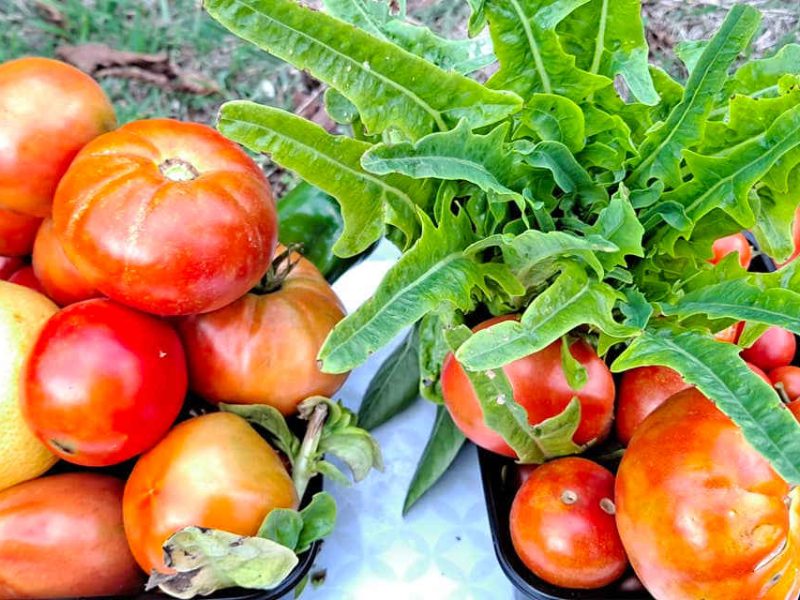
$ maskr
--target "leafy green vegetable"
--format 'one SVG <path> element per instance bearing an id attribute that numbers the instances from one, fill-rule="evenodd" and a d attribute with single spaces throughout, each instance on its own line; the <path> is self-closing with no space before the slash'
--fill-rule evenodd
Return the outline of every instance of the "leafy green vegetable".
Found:
<path id="1" fill-rule="evenodd" d="M 446 407 L 439 405 L 436 410 L 436 416 L 430 437 L 423 451 L 408 490 L 403 507 L 403 515 L 407 514 L 412 507 L 442 476 L 455 459 L 465 440 L 464 436 L 454 423 Z"/>
<path id="2" fill-rule="evenodd" d="M 419 337 L 416 327 L 381 365 L 369 384 L 358 413 L 358 421 L 361 427 L 372 430 L 408 408 L 419 396 Z"/>
<path id="3" fill-rule="evenodd" d="M 300 554 L 307 551 L 314 542 L 328 536 L 333 531 L 336 521 L 337 509 L 335 501 L 331 495 L 326 492 L 320 492 L 314 495 L 306 507 L 299 511 L 288 509 L 273 509 L 267 516 L 258 532 L 257 536 L 272 540 Z"/>

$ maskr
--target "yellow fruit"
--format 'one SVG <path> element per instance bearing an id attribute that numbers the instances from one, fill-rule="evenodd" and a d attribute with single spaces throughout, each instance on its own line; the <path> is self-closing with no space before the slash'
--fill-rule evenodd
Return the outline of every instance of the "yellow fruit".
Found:
<path id="1" fill-rule="evenodd" d="M 57 458 L 42 445 L 28 429 L 21 413 L 19 399 L 20 375 L 26 358 L 46 321 L 58 310 L 56 305 L 44 296 L 30 289 L 0 280 L 0 490 L 41 475 L 56 462 Z"/>

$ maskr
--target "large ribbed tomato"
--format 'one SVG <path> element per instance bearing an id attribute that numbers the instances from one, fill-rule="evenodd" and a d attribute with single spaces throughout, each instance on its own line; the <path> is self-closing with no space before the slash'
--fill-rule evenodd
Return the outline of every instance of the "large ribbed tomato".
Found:
<path id="1" fill-rule="evenodd" d="M 695 388 L 674 395 L 652 413 L 637 430 L 622 459 L 616 482 L 617 521 L 621 538 L 635 571 L 648 590 L 660 600 L 712 599 L 795 600 L 800 591 L 800 490 L 791 488 L 747 442 L 738 427 Z"/>
<path id="2" fill-rule="evenodd" d="M 150 448 L 164 436 L 180 412 L 187 387 L 185 357 L 178 335 L 168 323 L 105 299 L 95 299 L 71 305 L 58 313 L 47 322 L 29 356 L 22 382 L 21 406 L 29 427 L 46 446 L 63 459 L 86 466 L 105 466 L 126 460 Z"/>
<path id="3" fill-rule="evenodd" d="M 89 284 L 114 300 L 145 311 L 163 315 L 180 315 L 211 311 L 233 302 L 259 281 L 269 265 L 277 240 L 276 214 L 269 184 L 256 163 L 239 147 L 205 125 L 161 119 L 133 122 L 94 140 L 79 153 L 59 185 L 53 208 L 54 228 L 66 254 Z"/>
<path id="4" fill-rule="evenodd" d="M 22 256 L 30 254 L 33 247 L 35 236 L 42 220 L 38 217 L 34 217 L 13 211 L 0 208 L 0 255 L 9 256 Z"/>
<path id="5" fill-rule="evenodd" d="M 572 439 L 579 445 L 606 436 L 612 425 L 615 391 L 613 378 L 607 366 L 592 348 L 582 340 L 574 342 L 570 347 L 571 354 L 586 369 L 588 376 L 586 384 L 578 391 L 570 388 L 562 368 L 561 339 L 541 350 L 502 367 L 511 385 L 515 401 L 527 411 L 529 422 L 535 424 L 562 412 L 573 397 L 577 397 L 581 405 L 581 421 Z M 475 444 L 497 453 L 513 457 L 515 453 L 499 434 L 486 425 L 481 407 L 466 373 L 451 353 L 445 359 L 442 370 L 442 390 L 445 403 L 456 425 Z M 476 327 L 477 331 L 502 321 L 518 317 L 513 314 L 487 320 Z"/>
<path id="6" fill-rule="evenodd" d="M 0 206 L 33 216 L 44 217 L 48 214 L 57 185 L 76 154 L 90 140 L 116 126 L 116 120 L 112 105 L 99 85 L 90 77 L 76 68 L 61 62 L 44 58 L 29 57 L 3 63 L 0 67 Z"/>
<path id="7" fill-rule="evenodd" d="M 146 572 L 168 570 L 163 561 L 162 544 L 175 532 L 188 525 L 220 529 L 240 535 L 255 535 L 267 514 L 274 508 L 297 508 L 298 500 L 292 480 L 278 455 L 264 439 L 241 417 L 228 413 L 217 412 L 188 420 L 178 425 L 155 447 L 138 460 L 126 484 L 123 502 L 124 526 L 133 555 Z"/>
<path id="8" fill-rule="evenodd" d="M 42 223 L 35 240 L 32 259 L 34 272 L 48 296 L 60 306 L 64 306 L 99 296 L 99 292 L 93 288 L 77 270 L 65 254 L 60 243 L 54 234 L 52 219 L 48 218 Z"/>
<path id="9" fill-rule="evenodd" d="M 291 259 L 293 266 L 286 277 L 271 291 L 256 291 L 217 311 L 185 318 L 180 322 L 179 327 L 187 354 L 191 388 L 209 401 L 245 404 L 269 404 L 287 415 L 295 412 L 297 404 L 312 395 L 331 396 L 345 381 L 347 374 L 326 374 L 321 372 L 316 357 L 327 335 L 346 314 L 337 296 L 313 264 L 294 252 Z"/>

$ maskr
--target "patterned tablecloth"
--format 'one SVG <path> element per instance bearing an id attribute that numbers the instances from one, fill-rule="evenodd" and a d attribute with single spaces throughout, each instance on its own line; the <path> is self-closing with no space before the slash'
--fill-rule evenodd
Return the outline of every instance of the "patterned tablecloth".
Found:
<path id="1" fill-rule="evenodd" d="M 311 600 L 331 599 L 354 600 L 507 600 L 513 597 L 512 587 L 500 569 L 493 552 L 474 447 L 464 448 L 451 469 L 433 490 L 420 500 L 404 520 L 400 515 L 406 490 L 432 426 L 434 406 L 420 400 L 407 412 L 376 430 L 375 435 L 383 450 L 386 466 L 383 473 L 374 472 L 363 482 L 348 489 L 331 483 L 328 489 L 336 498 L 340 510 L 336 530 L 324 544 L 311 573 L 325 572 L 324 582 L 314 589 L 310 584 L 302 596 Z M 348 272 L 336 283 L 335 288 L 348 310 L 352 311 L 371 295 L 383 275 L 398 256 L 392 247 L 384 242 L 371 258 Z M 337 396 L 351 409 L 356 409 L 373 374 L 389 352 L 385 349 L 353 373 Z"/>

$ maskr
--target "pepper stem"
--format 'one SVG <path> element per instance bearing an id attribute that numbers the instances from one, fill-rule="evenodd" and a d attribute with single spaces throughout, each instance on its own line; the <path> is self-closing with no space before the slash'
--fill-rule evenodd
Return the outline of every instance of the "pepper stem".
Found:
<path id="1" fill-rule="evenodd" d="M 314 464 L 316 460 L 316 456 L 323 429 L 328 413 L 328 406 L 324 403 L 320 403 L 315 406 L 311 415 L 308 420 L 308 426 L 295 462 L 292 475 L 298 498 L 302 500 L 309 482 L 315 474 Z"/>

